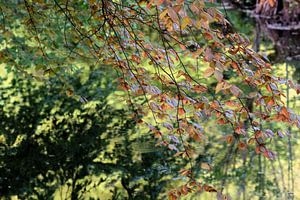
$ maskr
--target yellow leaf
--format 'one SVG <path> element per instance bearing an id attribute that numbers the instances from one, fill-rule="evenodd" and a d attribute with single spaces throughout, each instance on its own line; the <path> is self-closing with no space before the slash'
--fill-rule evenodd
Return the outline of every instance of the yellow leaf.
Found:
<path id="1" fill-rule="evenodd" d="M 163 19 L 166 15 L 168 13 L 168 9 L 166 9 L 159 15 L 159 19 Z"/>
<path id="2" fill-rule="evenodd" d="M 186 26 L 192 23 L 191 19 L 187 16 L 185 17 L 184 17 L 181 24 L 181 28 L 182 30 L 186 28 Z"/>
<path id="3" fill-rule="evenodd" d="M 219 82 L 216 87 L 215 90 L 216 93 L 220 92 L 223 88 L 223 84 L 224 86 L 223 82 Z"/>
<path id="4" fill-rule="evenodd" d="M 72 89 L 67 89 L 66 92 L 66 94 L 68 97 L 73 96 L 74 92 Z"/>

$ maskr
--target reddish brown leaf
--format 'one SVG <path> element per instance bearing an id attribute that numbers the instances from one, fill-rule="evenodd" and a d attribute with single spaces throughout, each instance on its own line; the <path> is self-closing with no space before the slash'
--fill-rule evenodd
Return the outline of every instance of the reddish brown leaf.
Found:
<path id="1" fill-rule="evenodd" d="M 178 114 L 180 115 L 184 115 L 185 113 L 185 112 L 184 108 L 178 108 Z"/>
<path id="2" fill-rule="evenodd" d="M 244 142 L 239 142 L 238 147 L 240 150 L 245 150 L 247 146 Z"/>
<path id="3" fill-rule="evenodd" d="M 168 10 L 168 14 L 174 23 L 180 24 L 178 23 L 179 21 L 179 19 L 177 14 L 173 8 L 171 7 L 169 7 Z"/>
<path id="4" fill-rule="evenodd" d="M 203 33 L 204 38 L 207 40 L 212 40 L 213 39 L 213 35 L 210 33 L 208 32 L 204 32 L 206 33 Z"/>
<path id="5" fill-rule="evenodd" d="M 290 115 L 289 112 L 288 112 L 286 107 L 282 107 L 281 112 L 286 118 L 289 118 Z"/>

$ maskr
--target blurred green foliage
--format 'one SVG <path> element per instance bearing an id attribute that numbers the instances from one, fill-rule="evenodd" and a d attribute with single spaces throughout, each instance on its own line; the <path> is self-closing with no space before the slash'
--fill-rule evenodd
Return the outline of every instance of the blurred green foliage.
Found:
<path id="1" fill-rule="evenodd" d="M 50 79 L 46 84 L 42 84 L 32 79 L 17 78 L 17 76 L 11 74 L 1 79 L 0 98 L 0 194 L 5 197 L 16 195 L 22 199 L 82 199 L 88 197 L 98 199 L 157 199 L 168 179 L 162 177 L 171 173 L 169 168 L 164 160 L 168 155 L 154 146 L 153 137 L 135 131 L 135 123 L 126 109 L 117 109 L 107 104 L 106 97 L 115 89 L 113 85 L 105 84 L 105 88 L 101 89 L 101 82 L 103 82 L 105 72 L 98 70 L 94 70 L 83 83 L 80 79 L 70 79 L 69 82 L 77 92 L 84 95 L 88 102 L 82 102 L 66 96 L 62 88 L 62 83 L 56 79 Z"/>

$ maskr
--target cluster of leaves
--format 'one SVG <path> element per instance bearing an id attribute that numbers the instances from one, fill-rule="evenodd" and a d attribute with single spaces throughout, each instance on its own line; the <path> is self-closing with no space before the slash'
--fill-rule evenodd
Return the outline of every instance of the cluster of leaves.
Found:
<path id="1" fill-rule="evenodd" d="M 219 192 L 218 198 L 224 198 L 220 190 L 200 181 L 194 172 L 200 167 L 194 163 L 196 155 L 195 147 L 205 140 L 207 135 L 206 128 L 207 121 L 211 119 L 228 131 L 222 135 L 230 149 L 254 151 L 269 159 L 274 159 L 276 155 L 267 144 L 281 135 L 282 131 L 272 130 L 267 127 L 268 122 L 281 122 L 300 127 L 300 117 L 284 105 L 284 95 L 279 86 L 284 84 L 300 93 L 300 86 L 293 82 L 273 75 L 271 66 L 265 58 L 252 50 L 248 38 L 232 31 L 230 24 L 219 11 L 205 0 L 186 1 L 182 0 L 118 1 L 97 0 L 81 1 L 57 1 L 49 2 L 25 0 L 24 5 L 20 5 L 20 15 L 26 20 L 28 27 L 23 33 L 27 39 L 31 34 L 38 45 L 33 48 L 29 55 L 51 65 L 37 68 L 43 79 L 46 74 L 61 76 L 55 56 L 60 54 L 60 48 L 71 49 L 63 60 L 63 65 L 71 65 L 74 60 L 86 58 L 99 63 L 108 65 L 118 71 L 120 87 L 127 92 L 129 105 L 133 108 L 136 122 L 146 125 L 157 139 L 157 145 L 164 146 L 174 153 L 175 157 L 186 159 L 189 164 L 178 173 L 188 178 L 188 182 L 169 192 L 169 199 L 175 199 L 195 191 Z M 11 56 L 10 51 L 18 56 L 15 41 L 10 41 L 11 35 L 15 35 L 14 31 L 5 28 L 5 47 L 0 56 L 11 66 L 23 66 L 22 61 Z M 63 29 L 57 31 L 43 24 L 49 17 L 48 23 L 57 23 L 57 28 L 64 23 Z M 2 19 L 12 20 L 13 9 L 8 7 L 9 13 Z M 73 96 L 74 90 L 67 90 L 68 96 Z M 27 56 L 28 50 L 24 49 L 23 53 Z M 60 39 L 64 43 L 56 43 Z M 156 35 L 146 34 L 150 32 Z"/>

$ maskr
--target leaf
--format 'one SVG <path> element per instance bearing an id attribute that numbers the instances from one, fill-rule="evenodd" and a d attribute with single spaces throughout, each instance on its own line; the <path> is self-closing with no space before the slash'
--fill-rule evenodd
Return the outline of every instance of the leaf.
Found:
<path id="1" fill-rule="evenodd" d="M 201 134 L 198 133 L 194 133 L 193 135 L 193 139 L 197 142 L 201 142 L 202 138 L 201 139 Z"/>
<path id="2" fill-rule="evenodd" d="M 268 85 L 267 83 L 266 88 L 271 94 L 272 92 L 272 88 L 271 88 L 269 83 Z"/>
<path id="3" fill-rule="evenodd" d="M 217 120 L 218 124 L 222 124 L 220 125 L 225 124 L 226 124 L 226 120 L 223 118 L 221 118 Z"/>
<path id="4" fill-rule="evenodd" d="M 192 23 L 191 19 L 187 16 L 185 17 L 184 17 L 181 24 L 181 28 L 182 30 L 186 28 L 186 26 Z"/>
<path id="5" fill-rule="evenodd" d="M 226 141 L 229 145 L 230 144 L 233 142 L 234 138 L 232 135 L 228 135 L 227 137 L 226 135 Z"/>
<path id="6" fill-rule="evenodd" d="M 67 89 L 66 91 L 66 95 L 69 97 L 73 96 L 74 92 L 72 89 Z"/>
<path id="7" fill-rule="evenodd" d="M 185 113 L 185 112 L 184 108 L 178 108 L 178 114 L 180 115 L 184 115 Z"/>
<path id="8" fill-rule="evenodd" d="M 218 82 L 217 87 L 216 85 L 215 92 L 216 94 L 222 90 L 223 88 L 223 84 L 224 86 L 223 82 Z"/>
<path id="9" fill-rule="evenodd" d="M 213 35 L 210 33 L 208 32 L 204 32 L 206 33 L 203 33 L 204 38 L 207 40 L 212 40 L 213 39 Z"/>
<path id="10" fill-rule="evenodd" d="M 210 67 L 208 68 L 204 71 L 204 77 L 208 78 L 209 77 L 214 73 L 215 69 Z"/>
<path id="11" fill-rule="evenodd" d="M 160 12 L 159 19 L 163 20 L 162 19 L 166 16 L 167 13 L 168 15 L 168 9 L 165 9 L 161 14 Z"/>
<path id="12" fill-rule="evenodd" d="M 219 82 L 223 80 L 223 73 L 218 70 L 215 70 L 214 73 L 215 77 Z"/>
<path id="13" fill-rule="evenodd" d="M 288 117 L 289 119 L 290 115 L 286 107 L 282 107 L 281 112 L 287 119 Z"/>
<path id="14" fill-rule="evenodd" d="M 207 88 L 205 86 L 199 85 L 195 85 L 197 86 L 194 86 L 193 90 L 197 93 L 202 93 L 207 91 Z"/>
<path id="15" fill-rule="evenodd" d="M 205 184 L 204 186 L 203 186 L 205 191 L 210 192 L 216 192 L 218 191 L 214 188 Z"/>
<path id="16" fill-rule="evenodd" d="M 177 200 L 177 196 L 178 195 L 174 194 L 174 192 L 169 192 L 168 195 L 168 199 L 171 200 Z"/>
<path id="17" fill-rule="evenodd" d="M 189 190 L 187 186 L 185 185 L 184 184 L 181 188 L 181 192 L 185 195 L 189 194 L 188 193 L 188 189 Z"/>
<path id="18" fill-rule="evenodd" d="M 267 136 L 272 138 L 273 136 L 274 138 L 274 134 L 272 130 L 269 129 L 268 128 L 265 132 Z"/>
<path id="19" fill-rule="evenodd" d="M 132 61 L 137 62 L 135 63 L 140 64 L 141 60 L 139 56 L 135 55 L 132 55 L 131 57 Z"/>
<path id="20" fill-rule="evenodd" d="M 257 97 L 258 93 L 256 92 L 252 92 L 248 94 L 248 97 L 252 99 L 253 98 Z"/>
<path id="21" fill-rule="evenodd" d="M 214 56 L 211 49 L 210 48 L 206 48 L 204 54 L 204 60 L 208 62 L 211 62 L 213 60 Z"/>
<path id="22" fill-rule="evenodd" d="M 239 142 L 238 147 L 240 150 L 245 150 L 247 146 L 244 142 Z"/>
<path id="23" fill-rule="evenodd" d="M 193 2 L 193 3 L 189 5 L 190 8 L 193 13 L 198 14 L 199 14 L 200 10 L 196 5 L 196 1 Z"/>
<path id="24" fill-rule="evenodd" d="M 235 132 L 238 134 L 246 135 L 246 133 L 245 129 L 239 126 L 235 129 Z"/>
<path id="25" fill-rule="evenodd" d="M 236 69 L 237 71 L 239 68 L 237 62 L 233 61 L 231 63 L 232 68 Z"/>
<path id="26" fill-rule="evenodd" d="M 234 96 L 238 97 L 240 95 L 241 91 L 237 86 L 233 85 L 230 87 L 230 91 Z"/>
<path id="27" fill-rule="evenodd" d="M 209 171 L 213 168 L 207 163 L 201 163 L 201 168 L 206 170 L 210 170 Z"/>
<path id="28" fill-rule="evenodd" d="M 268 0 L 269 5 L 272 7 L 274 7 L 275 6 L 276 0 Z"/>
<path id="29" fill-rule="evenodd" d="M 168 10 L 168 14 L 174 23 L 180 24 L 178 23 L 179 21 L 179 19 L 177 14 L 173 8 L 171 7 L 169 7 Z"/>
<path id="30" fill-rule="evenodd" d="M 191 171 L 186 169 L 182 169 L 178 172 L 183 176 L 186 176 L 192 173 L 191 172 Z"/>
<path id="31" fill-rule="evenodd" d="M 278 133 L 279 137 L 283 138 L 284 136 L 284 134 L 280 131 L 276 132 Z"/>
<path id="32" fill-rule="evenodd" d="M 260 154 L 261 152 L 260 146 L 256 146 L 255 151 L 257 154 Z"/>
<path id="33" fill-rule="evenodd" d="M 230 101 L 226 101 L 225 104 L 226 105 L 232 107 L 239 107 L 240 105 L 240 104 L 234 101 L 228 100 Z"/>

